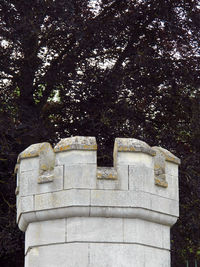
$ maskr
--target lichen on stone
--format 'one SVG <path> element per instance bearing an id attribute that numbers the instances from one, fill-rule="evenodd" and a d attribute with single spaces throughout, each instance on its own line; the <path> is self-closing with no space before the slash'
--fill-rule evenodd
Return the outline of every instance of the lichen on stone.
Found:
<path id="1" fill-rule="evenodd" d="M 54 147 L 54 151 L 56 152 L 60 152 L 70 150 L 97 150 L 96 138 L 94 137 L 74 136 L 76 137 L 72 137 L 61 139 L 61 141 Z"/>
<path id="2" fill-rule="evenodd" d="M 164 156 L 166 161 L 174 163 L 180 165 L 181 162 L 180 159 L 173 154 L 169 151 L 168 150 L 161 147 L 155 146 L 151 148 L 156 152 L 156 151 L 160 151 Z"/>
<path id="3" fill-rule="evenodd" d="M 156 155 L 155 154 L 155 151 L 146 143 L 137 139 L 131 138 L 116 138 L 115 140 L 114 153 L 121 152 L 140 152 L 148 154 L 152 156 Z"/>
<path id="4" fill-rule="evenodd" d="M 117 170 L 116 172 L 115 168 L 111 167 L 98 167 L 97 170 L 97 179 L 101 179 L 116 180 L 117 178 Z"/>
<path id="5" fill-rule="evenodd" d="M 154 151 L 156 152 L 156 156 L 154 158 L 154 170 L 155 180 L 155 184 L 162 187 L 168 187 L 168 184 L 166 180 L 166 161 L 164 153 L 159 149 L 155 148 Z"/>

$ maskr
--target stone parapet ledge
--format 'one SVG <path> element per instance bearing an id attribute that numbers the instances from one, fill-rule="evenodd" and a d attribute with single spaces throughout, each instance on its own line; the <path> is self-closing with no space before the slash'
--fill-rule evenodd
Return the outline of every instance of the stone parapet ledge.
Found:
<path id="1" fill-rule="evenodd" d="M 33 196 L 22 197 L 18 204 L 18 210 L 17 219 L 19 227 L 22 231 L 26 231 L 28 224 L 32 222 L 66 218 L 71 217 L 94 217 L 117 218 L 142 219 L 153 222 L 160 223 L 164 225 L 172 226 L 176 222 L 179 209 L 179 205 L 178 201 L 163 198 L 143 192 L 132 192 L 109 190 L 80 190 L 73 189 L 69 190 L 65 190 L 61 192 L 60 191 L 53 193 L 40 194 Z"/>

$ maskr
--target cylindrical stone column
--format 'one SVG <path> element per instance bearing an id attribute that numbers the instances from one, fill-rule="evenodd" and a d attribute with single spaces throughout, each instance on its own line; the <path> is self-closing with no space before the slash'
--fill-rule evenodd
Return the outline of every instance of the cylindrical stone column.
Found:
<path id="1" fill-rule="evenodd" d="M 20 154 L 16 168 L 17 176 L 17 222 L 21 230 L 25 232 L 25 267 L 117 267 L 139 267 L 143 266 L 154 267 L 170 267 L 170 227 L 176 222 L 179 212 L 178 187 L 178 165 L 181 161 L 168 151 L 160 147 L 150 147 L 144 142 L 134 139 L 116 138 L 114 152 L 114 167 L 97 167 L 96 158 L 96 141 L 94 137 L 72 137 L 61 140 L 53 150 L 49 143 L 44 143 L 32 145 Z"/>

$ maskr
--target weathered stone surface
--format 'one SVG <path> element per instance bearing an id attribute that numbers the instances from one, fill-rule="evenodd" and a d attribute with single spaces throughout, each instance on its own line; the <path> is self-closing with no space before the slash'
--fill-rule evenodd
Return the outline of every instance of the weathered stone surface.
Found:
<path id="1" fill-rule="evenodd" d="M 18 174 L 29 171 L 34 171 L 38 170 L 38 175 L 39 173 L 39 157 L 37 156 L 38 157 L 30 158 L 23 158 L 20 163 L 19 166 L 19 170 Z"/>
<path id="2" fill-rule="evenodd" d="M 135 208 L 140 207 L 144 209 L 150 210 L 167 214 L 175 216 L 179 216 L 179 208 L 178 201 L 162 197 L 152 194 L 150 194 L 146 192 L 137 191 L 133 191 L 101 190 L 92 190 L 91 193 L 91 207 L 95 206 L 106 207 L 126 207 Z"/>
<path id="3" fill-rule="evenodd" d="M 164 249 L 170 250 L 170 227 L 159 224 L 152 222 L 139 219 L 124 219 L 124 243 L 135 243 L 147 246 L 151 246 Z"/>
<path id="4" fill-rule="evenodd" d="M 114 154 L 118 152 L 140 152 L 148 154 L 152 156 L 156 155 L 155 154 L 154 150 L 146 143 L 137 139 L 131 138 L 116 138 L 115 141 L 114 150 Z"/>
<path id="5" fill-rule="evenodd" d="M 166 165 L 165 156 L 159 149 L 155 149 L 156 153 L 156 156 L 154 158 L 154 166 L 155 184 L 157 185 L 166 188 L 168 187 L 168 184 L 166 180 Z"/>
<path id="6" fill-rule="evenodd" d="M 100 267 L 105 266 L 113 267 L 117 266 L 122 267 L 139 267 L 143 266 L 154 267 L 158 266 L 159 267 L 170 267 L 170 252 L 167 250 L 162 250 L 150 247 L 147 247 L 135 244 L 111 244 L 92 243 L 90 246 L 90 262 L 89 267 L 95 266 Z"/>
<path id="7" fill-rule="evenodd" d="M 63 189 L 63 166 L 56 166 L 54 169 L 54 174 L 53 178 L 50 179 L 51 182 L 43 183 L 45 178 L 46 179 L 49 177 L 45 175 L 43 178 L 39 175 L 39 173 L 38 169 L 30 171 L 22 172 L 19 177 L 19 188 L 20 194 L 21 196 L 25 196 L 37 194 L 50 192 L 55 191 L 53 192 L 58 191 Z M 41 183 L 40 181 L 41 178 Z"/>
<path id="8" fill-rule="evenodd" d="M 74 150 L 70 151 L 65 151 L 61 153 L 56 153 L 56 165 L 62 165 L 69 166 L 77 164 L 96 164 L 97 160 L 96 153 L 96 151 L 87 151 L 77 150 Z"/>
<path id="9" fill-rule="evenodd" d="M 144 266 L 148 261 L 148 267 L 153 267 L 157 266 L 162 267 L 170 267 L 169 251 L 148 247 L 144 247 L 139 245 L 127 244 L 115 244 L 93 243 L 89 244 L 85 243 L 74 243 L 70 244 L 62 244 L 47 246 L 37 247 L 30 250 L 25 259 L 25 267 L 33 267 L 53 267 L 57 266 L 62 267 L 75 267 L 79 266 L 86 267 L 94 267 L 92 266 L 101 267 L 117 267 L 139 267 Z"/>
<path id="10" fill-rule="evenodd" d="M 166 174 L 170 175 L 171 176 L 178 177 L 178 165 L 174 163 L 167 161 L 166 162 Z"/>
<path id="11" fill-rule="evenodd" d="M 41 184 L 46 183 L 53 182 L 54 176 L 55 175 L 48 174 L 50 175 L 45 174 L 47 175 L 42 175 L 38 177 L 38 182 L 37 180 L 38 184 Z"/>
<path id="12" fill-rule="evenodd" d="M 55 147 L 54 150 L 56 152 L 60 152 L 68 150 L 97 150 L 97 146 L 95 137 L 88 137 L 80 136 L 77 136 L 73 137 L 62 139 L 61 140 Z"/>
<path id="13" fill-rule="evenodd" d="M 129 190 L 143 191 L 146 192 L 156 195 L 171 199 L 176 200 L 178 201 L 179 197 L 178 184 L 178 176 L 174 176 L 170 175 L 169 174 L 168 170 L 166 168 L 166 179 L 168 183 L 168 185 L 167 189 L 162 187 L 155 186 L 154 175 L 154 169 L 146 168 L 144 165 L 142 169 L 136 165 L 132 165 L 130 166 L 129 167 Z M 170 172 L 171 174 L 174 170 L 172 169 L 172 172 Z M 176 166 L 178 169 L 177 165 Z"/>
<path id="14" fill-rule="evenodd" d="M 151 148 L 156 152 L 157 151 L 158 151 L 162 153 L 165 157 L 165 160 L 171 162 L 172 162 L 179 165 L 181 163 L 179 158 L 174 155 L 169 151 L 161 147 L 160 147 L 155 146 Z"/>
<path id="15" fill-rule="evenodd" d="M 19 168 L 19 174 L 24 177 L 23 173 L 24 173 L 28 176 L 30 176 L 30 173 L 35 173 L 38 184 L 52 182 L 54 177 L 55 158 L 55 154 L 50 144 L 48 143 L 41 143 L 33 145 L 32 145 L 25 150 L 20 154 L 18 158 L 19 165 L 16 170 L 17 172 Z M 27 176 L 27 184 L 30 183 L 29 179 Z M 29 175 L 27 173 L 25 172 L 29 172 Z"/>
<path id="16" fill-rule="evenodd" d="M 84 190 L 73 189 L 69 190 L 66 190 L 52 193 L 40 194 L 36 195 L 35 198 L 35 210 L 41 210 L 52 209 L 62 207 L 81 206 L 89 206 L 90 204 L 90 191 L 88 190 Z"/>
<path id="17" fill-rule="evenodd" d="M 115 170 L 114 174 L 111 175 L 115 175 L 115 173 L 116 171 L 117 175 L 116 179 L 109 179 L 111 178 L 102 179 L 102 177 L 100 173 L 101 178 L 97 178 L 96 185 L 96 189 L 113 190 L 128 190 L 128 166 L 124 165 L 118 165 Z M 112 167 L 111 169 L 113 169 Z"/>
<path id="18" fill-rule="evenodd" d="M 34 196 L 27 196 L 25 197 L 21 197 L 18 199 L 17 206 L 17 222 L 19 222 L 19 219 L 22 214 L 25 213 L 34 211 Z"/>
<path id="19" fill-rule="evenodd" d="M 120 189 L 120 185 L 118 180 L 104 179 L 98 179 L 96 183 L 96 189 L 105 190 L 118 190 Z"/>
<path id="20" fill-rule="evenodd" d="M 97 170 L 97 179 L 117 179 L 117 172 L 115 168 L 109 167 L 98 167 Z"/>
<path id="21" fill-rule="evenodd" d="M 18 162 L 20 162 L 21 159 L 27 158 L 38 157 L 40 155 L 41 151 L 45 150 L 49 150 L 48 149 L 51 145 L 49 143 L 45 142 L 46 143 L 40 143 L 34 144 L 25 149 L 24 151 L 19 154 L 18 158 Z"/>
<path id="22" fill-rule="evenodd" d="M 29 249 L 33 248 L 32 247 L 44 245 L 53 244 L 64 243 L 65 241 L 65 219 L 59 219 L 55 220 L 46 221 L 38 222 L 34 222 L 29 224 L 27 230 L 26 229 L 25 242 L 25 255 Z"/>
<path id="23" fill-rule="evenodd" d="M 145 165 L 146 167 L 150 168 L 154 168 L 154 162 L 153 157 L 147 154 L 142 153 L 138 152 L 137 153 L 129 152 L 121 152 L 117 154 L 117 155 L 114 159 L 114 166 L 117 168 L 118 165 L 136 165 L 136 164 L 141 167 Z"/>
<path id="24" fill-rule="evenodd" d="M 133 165 L 129 165 L 129 190 L 134 190 L 139 191 L 139 190 L 147 192 L 152 189 L 152 186 L 154 189 L 154 170 L 151 168 L 147 167 L 141 163 L 140 163 L 138 167 L 138 164 Z M 152 192 L 153 194 L 153 191 L 149 191 Z"/>
<path id="25" fill-rule="evenodd" d="M 123 242 L 123 219 L 121 218 L 105 218 L 95 217 L 87 218 L 83 217 L 80 217 L 76 218 L 70 218 L 66 219 L 66 242 L 101 242 L 109 243 L 116 242 Z"/>
<path id="26" fill-rule="evenodd" d="M 97 169 L 96 164 L 74 164 L 76 165 L 66 166 L 65 165 L 64 182 L 64 189 L 69 189 L 73 188 L 82 189 L 80 188 L 87 189 L 95 189 L 96 187 L 96 171 Z"/>
<path id="27" fill-rule="evenodd" d="M 36 247 L 32 248 L 28 253 L 25 258 L 25 266 L 28 267 L 78 267 L 80 266 L 85 267 L 89 267 L 89 251 L 88 244 L 78 243 L 70 244 L 53 244 Z"/>
<path id="28" fill-rule="evenodd" d="M 51 146 L 49 143 L 39 143 L 30 146 L 21 153 L 20 154 L 18 158 L 18 162 L 19 162 L 23 159 L 38 157 L 39 157 L 39 169 L 41 173 L 39 174 L 42 174 L 47 171 L 50 171 L 54 169 L 55 161 L 55 155 Z M 27 165 L 30 165 L 30 161 L 29 164 Z M 31 162 L 33 162 L 32 160 Z M 23 163 L 22 164 L 23 166 Z"/>

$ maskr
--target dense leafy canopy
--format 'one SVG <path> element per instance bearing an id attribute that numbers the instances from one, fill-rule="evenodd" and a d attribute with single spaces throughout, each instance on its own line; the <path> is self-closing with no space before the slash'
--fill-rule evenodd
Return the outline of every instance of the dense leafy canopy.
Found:
<path id="1" fill-rule="evenodd" d="M 17 154 L 32 143 L 48 141 L 53 144 L 61 138 L 73 135 L 96 136 L 99 144 L 98 160 L 100 165 L 112 165 L 111 154 L 115 137 L 132 137 L 144 140 L 151 145 L 160 145 L 175 153 L 182 161 L 180 172 L 180 220 L 174 227 L 172 233 L 172 267 L 183 266 L 185 259 L 198 257 L 200 238 L 200 166 L 200 78 L 199 74 L 200 52 L 199 48 L 200 36 L 200 4 L 198 0 L 86 0 L 56 0 L 0 0 L 0 7 L 0 206 L 0 266 L 23 266 L 23 237 L 15 224 L 15 179 L 13 172 Z"/>

